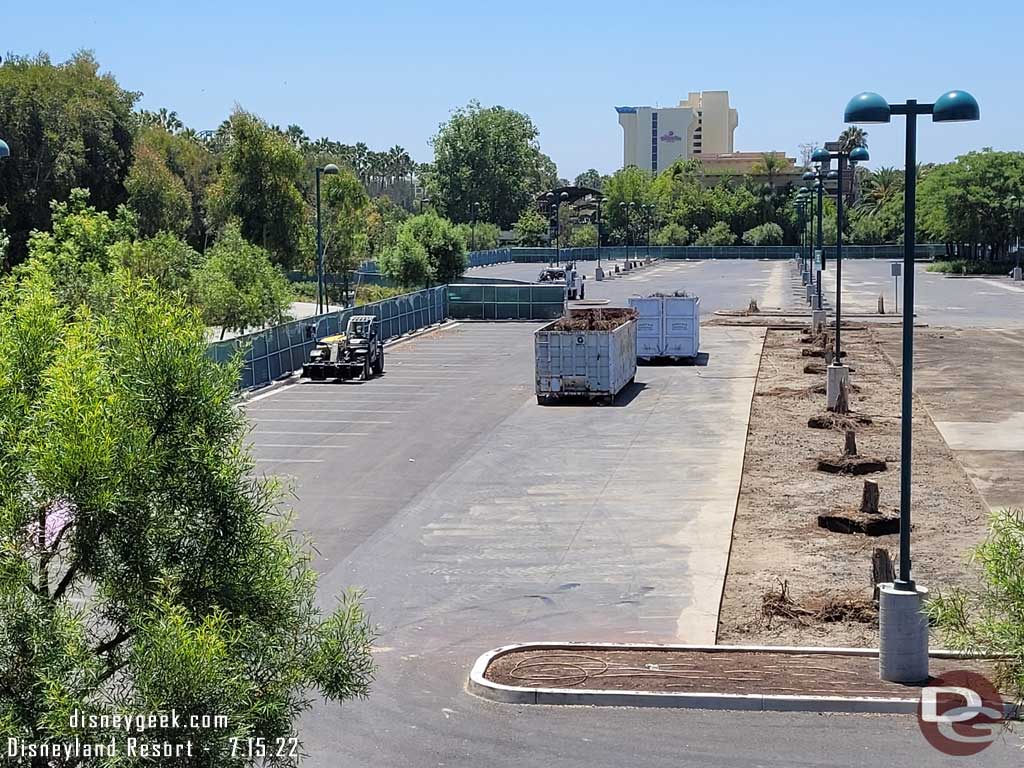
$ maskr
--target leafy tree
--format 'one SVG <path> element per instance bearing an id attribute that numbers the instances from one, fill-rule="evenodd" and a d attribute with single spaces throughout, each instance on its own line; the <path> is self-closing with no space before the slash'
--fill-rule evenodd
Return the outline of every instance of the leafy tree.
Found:
<path id="1" fill-rule="evenodd" d="M 751 171 L 752 175 L 766 176 L 769 187 L 774 188 L 774 184 L 776 176 L 789 166 L 784 157 L 777 153 L 773 152 L 762 153 L 760 159 L 752 166 Z"/>
<path id="2" fill-rule="evenodd" d="M 184 182 L 169 169 L 160 155 L 152 149 L 140 144 L 135 151 L 135 160 L 128 175 L 125 186 L 128 194 L 128 204 L 137 213 L 140 236 L 149 237 L 161 231 L 182 235 L 186 232 L 191 220 L 192 200 Z"/>
<path id="3" fill-rule="evenodd" d="M 864 245 L 871 245 L 882 244 L 886 242 L 886 238 L 882 224 L 878 218 L 867 216 L 861 216 L 853 220 L 850 233 L 850 239 L 853 244 Z"/>
<path id="4" fill-rule="evenodd" d="M 454 111 L 448 121 L 442 124 L 432 140 L 435 156 L 430 178 L 432 198 L 440 211 L 456 223 L 469 222 L 474 216 L 474 204 L 480 204 L 479 218 L 497 223 L 501 227 L 510 227 L 530 201 L 531 194 L 538 191 L 537 184 L 542 181 L 542 157 L 536 142 L 538 131 L 527 115 L 498 106 L 485 108 L 473 100 L 465 107 Z"/>
<path id="5" fill-rule="evenodd" d="M 118 242 L 132 240 L 136 230 L 136 223 L 130 212 L 122 206 L 113 217 L 88 204 L 89 194 L 87 190 L 73 189 L 67 202 L 52 204 L 52 232 L 33 232 L 29 244 L 30 261 L 23 266 L 34 271 L 41 269 L 47 273 L 53 285 L 54 294 L 63 306 L 73 308 L 83 303 L 98 310 L 109 302 L 109 277 L 116 263 L 111 254 L 112 247 Z"/>
<path id="6" fill-rule="evenodd" d="M 476 221 L 475 225 L 463 223 L 455 226 L 471 250 L 486 250 L 496 248 L 499 242 L 500 228 L 496 225 L 489 222 Z"/>
<path id="7" fill-rule="evenodd" d="M 328 616 L 317 607 L 316 580 L 308 551 L 293 532 L 275 480 L 254 478 L 256 468 L 245 443 L 249 431 L 244 413 L 235 407 L 238 365 L 220 366 L 207 356 L 206 329 L 195 314 L 119 273 L 112 302 L 100 316 L 84 308 L 73 313 L 58 300 L 45 270 L 35 270 L 22 281 L 6 280 L 0 288 L 0 707 L 0 726 L 6 736 L 34 742 L 115 739 L 123 752 L 128 734 L 122 731 L 86 732 L 72 727 L 69 715 L 76 710 L 97 714 L 172 711 L 227 718 L 227 728 L 151 729 L 145 734 L 157 741 L 194 744 L 188 765 L 199 768 L 254 767 L 264 761 L 232 754 L 232 738 L 285 739 L 296 736 L 297 719 L 310 704 L 309 690 L 337 702 L 366 695 L 373 673 L 371 628 L 356 595 L 348 593 Z"/>
<path id="8" fill-rule="evenodd" d="M 736 237 L 729 227 L 727 223 L 720 221 L 698 236 L 694 242 L 695 245 L 706 246 L 727 246 L 735 243 Z"/>
<path id="9" fill-rule="evenodd" d="M 427 285 L 431 276 L 431 265 L 426 249 L 413 235 L 410 229 L 404 226 L 399 231 L 396 242 L 384 250 L 377 261 L 381 272 L 402 287 L 408 289 L 417 289 Z"/>
<path id="10" fill-rule="evenodd" d="M 379 258 L 383 251 L 395 243 L 400 225 L 410 216 L 405 210 L 397 206 L 387 197 L 373 198 L 365 211 L 366 221 L 367 255 L 374 259 Z"/>
<path id="11" fill-rule="evenodd" d="M 578 175 L 575 180 L 575 185 L 594 189 L 601 191 L 603 181 L 601 174 L 595 169 L 591 168 Z"/>
<path id="12" fill-rule="evenodd" d="M 135 276 L 151 280 L 157 286 L 164 291 L 185 294 L 191 285 L 193 274 L 203 263 L 203 257 L 186 242 L 170 233 L 162 231 L 151 238 L 134 241 L 120 241 L 111 246 L 110 252 L 114 263 L 118 263 Z"/>
<path id="13" fill-rule="evenodd" d="M 742 239 L 743 244 L 754 246 L 779 245 L 783 244 L 783 230 L 781 226 L 773 222 L 769 222 L 748 230 L 743 234 Z"/>
<path id="14" fill-rule="evenodd" d="M 10 236 L 9 265 L 22 261 L 27 255 L 29 235 L 33 230 L 48 231 L 51 223 L 51 201 L 65 201 L 73 188 L 89 188 L 92 202 L 99 210 L 112 211 L 126 199 L 123 183 L 131 162 L 133 118 L 131 110 L 138 94 L 122 90 L 112 76 L 99 74 L 99 65 L 90 53 L 79 52 L 66 62 L 54 65 L 45 54 L 33 58 L 9 57 L 0 66 L 0 127 L 12 151 L 0 170 L 0 200 L 6 211 L 1 222 Z"/>
<path id="15" fill-rule="evenodd" d="M 596 226 L 592 224 L 585 224 L 573 230 L 568 242 L 570 247 L 596 247 L 598 243 L 598 234 Z"/>
<path id="16" fill-rule="evenodd" d="M 369 198 L 356 176 L 345 168 L 337 174 L 324 176 L 322 182 L 322 215 L 324 239 L 324 255 L 325 271 L 330 274 L 339 274 L 343 276 L 344 295 L 347 302 L 349 273 L 357 269 L 366 248 L 366 209 L 369 203 Z"/>
<path id="17" fill-rule="evenodd" d="M 611 229 L 626 229 L 627 211 L 622 204 L 628 206 L 632 204 L 628 217 L 631 229 L 638 232 L 639 207 L 654 201 L 650 174 L 635 166 L 629 166 L 618 171 L 609 178 L 604 187 L 605 203 L 603 222 Z"/>
<path id="18" fill-rule="evenodd" d="M 467 267 L 466 250 L 466 243 L 458 229 L 448 220 L 432 211 L 409 218 L 403 225 L 403 230 L 407 232 L 425 249 L 430 265 L 430 278 L 437 283 L 448 283 L 460 277 Z"/>
<path id="19" fill-rule="evenodd" d="M 208 191 L 208 206 L 215 225 L 222 226 L 231 218 L 238 218 L 242 236 L 271 253 L 276 263 L 286 268 L 300 264 L 300 254 L 309 247 L 303 241 L 306 217 L 305 203 L 296 185 L 303 171 L 303 157 L 283 135 L 273 130 L 257 117 L 241 110 L 235 110 L 229 121 L 229 140 L 225 151 L 219 177 Z"/>
<path id="20" fill-rule="evenodd" d="M 290 290 L 286 278 L 272 262 L 268 253 L 244 238 L 237 223 L 231 221 L 208 253 L 205 263 L 195 272 L 191 289 L 208 325 L 221 326 L 221 339 L 227 330 L 243 332 L 248 328 L 281 322 L 290 303 Z"/>
<path id="21" fill-rule="evenodd" d="M 678 222 L 671 222 L 662 227 L 655 232 L 652 238 L 652 243 L 661 246 L 685 246 L 690 242 L 691 234 L 687 228 Z"/>
<path id="22" fill-rule="evenodd" d="M 527 208 L 519 218 L 514 227 L 518 245 L 524 247 L 535 247 L 544 245 L 547 240 L 549 226 L 547 220 L 533 208 Z"/>

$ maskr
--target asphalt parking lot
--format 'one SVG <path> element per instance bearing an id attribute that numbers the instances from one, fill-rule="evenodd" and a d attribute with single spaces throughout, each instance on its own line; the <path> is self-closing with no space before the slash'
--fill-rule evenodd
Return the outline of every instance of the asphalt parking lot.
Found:
<path id="1" fill-rule="evenodd" d="M 316 544 L 321 604 L 353 585 L 365 589 L 367 605 L 381 632 L 375 654 L 380 668 L 369 699 L 338 707 L 317 704 L 300 725 L 310 766 L 576 766 L 618 768 L 625 764 L 649 766 L 858 766 L 900 753 L 909 765 L 1018 765 L 1016 744 L 996 744 L 978 760 L 944 761 L 924 743 L 912 718 L 828 717 L 800 714 L 515 707 L 476 700 L 463 690 L 468 670 L 478 653 L 505 643 L 528 640 L 594 640 L 709 641 L 713 636 L 739 482 L 749 405 L 763 330 L 706 326 L 701 334 L 708 365 L 640 367 L 635 384 L 611 407 L 538 407 L 533 395 L 532 323 L 462 323 L 389 347 L 384 377 L 366 382 L 295 384 L 258 396 L 247 407 L 258 471 L 284 476 L 295 490 L 296 525 Z M 666 262 L 602 286 L 610 303 L 624 303 L 629 293 L 684 288 L 703 297 L 704 312 L 745 306 L 755 289 L 760 302 L 793 293 L 789 262 Z"/>

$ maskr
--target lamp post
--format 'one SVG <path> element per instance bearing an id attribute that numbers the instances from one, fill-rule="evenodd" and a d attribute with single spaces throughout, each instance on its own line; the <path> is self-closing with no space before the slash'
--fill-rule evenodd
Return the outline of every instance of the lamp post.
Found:
<path id="1" fill-rule="evenodd" d="M 322 234 L 321 209 L 321 175 L 334 175 L 340 173 L 337 165 L 330 163 L 322 167 L 317 166 L 315 170 L 316 210 L 317 240 L 317 313 L 322 315 L 327 304 L 326 297 L 326 287 L 324 277 L 324 254 Z M 347 302 L 347 275 L 346 273 L 345 299 Z"/>
<path id="2" fill-rule="evenodd" d="M 820 164 L 818 174 L 820 180 L 824 164 L 833 159 L 837 160 L 837 170 L 828 172 L 826 178 L 837 182 L 836 202 L 837 216 L 837 226 L 835 260 L 836 264 L 836 280 L 835 319 L 836 329 L 834 348 L 834 356 L 837 364 L 841 364 L 842 269 L 843 226 L 844 222 L 844 167 L 848 163 L 852 169 L 858 162 L 864 162 L 870 159 L 867 149 L 863 147 L 856 147 L 851 150 L 831 152 L 820 148 L 813 151 L 812 160 Z M 833 397 L 829 396 L 830 408 L 834 405 Z"/>
<path id="3" fill-rule="evenodd" d="M 4 159 L 10 157 L 10 150 L 8 145 L 4 140 L 0 139 L 0 159 Z"/>
<path id="4" fill-rule="evenodd" d="M 800 223 L 801 229 L 801 248 L 802 274 L 804 286 L 810 281 L 812 236 L 813 232 L 808 230 L 808 226 L 813 220 L 813 196 L 808 188 L 801 188 L 796 195 L 795 200 L 802 215 Z"/>
<path id="5" fill-rule="evenodd" d="M 430 204 L 431 202 L 430 198 L 425 197 L 419 199 L 419 213 L 422 214 L 423 212 L 423 208 L 424 204 Z"/>
<path id="6" fill-rule="evenodd" d="M 597 193 L 596 198 L 596 228 L 597 240 L 596 244 L 597 266 L 595 273 L 595 279 L 599 280 L 603 280 L 603 270 L 601 262 L 601 210 L 604 199 L 603 195 Z"/>
<path id="7" fill-rule="evenodd" d="M 826 269 L 826 261 L 823 240 L 823 210 L 824 176 L 819 169 L 805 172 L 803 179 L 807 181 L 814 181 L 813 189 L 816 193 L 817 231 L 816 244 L 814 249 L 817 259 L 813 269 L 816 277 L 815 282 L 815 288 L 817 300 L 817 309 L 824 310 L 821 279 L 821 273 Z M 820 156 L 816 158 L 812 153 L 812 161 L 820 163 Z M 816 150 L 815 152 L 824 152 L 824 150 Z"/>
<path id="8" fill-rule="evenodd" d="M 653 204 L 646 204 L 642 206 L 646 225 L 645 244 L 645 259 L 649 259 L 650 253 L 650 234 L 651 220 L 654 208 Z"/>
<path id="9" fill-rule="evenodd" d="M 561 248 L 561 206 L 563 202 L 567 202 L 569 197 L 568 192 L 564 191 L 558 195 L 557 214 L 558 227 L 557 232 L 558 243 L 557 250 L 557 254 L 556 254 L 558 263 L 561 264 L 560 250 Z"/>
<path id="10" fill-rule="evenodd" d="M 471 251 L 476 251 L 475 230 L 480 209 L 480 202 L 476 202 L 472 205 L 471 228 Z"/>
<path id="11" fill-rule="evenodd" d="M 890 123 L 892 115 L 906 115 L 904 221 L 904 302 L 902 324 L 901 459 L 899 575 L 893 584 L 880 586 L 880 677 L 895 682 L 916 682 L 928 677 L 928 623 L 919 610 L 925 590 L 918 589 L 912 578 L 910 541 L 911 515 L 914 281 L 916 190 L 916 124 L 918 115 L 931 115 L 933 122 L 977 121 L 980 117 L 979 105 L 973 96 L 964 91 L 948 91 L 933 104 L 921 104 L 912 99 L 902 104 L 890 104 L 878 93 L 864 92 L 851 99 L 844 110 L 844 122 L 849 123 Z"/>
<path id="12" fill-rule="evenodd" d="M 1015 250 L 1015 267 L 1011 278 L 1018 281 L 1024 278 L 1022 274 L 1020 261 L 1021 241 L 1021 212 L 1024 201 L 1019 197 L 1015 195 L 1011 195 L 1007 200 L 1012 214 L 1012 226 L 1016 237 Z"/>

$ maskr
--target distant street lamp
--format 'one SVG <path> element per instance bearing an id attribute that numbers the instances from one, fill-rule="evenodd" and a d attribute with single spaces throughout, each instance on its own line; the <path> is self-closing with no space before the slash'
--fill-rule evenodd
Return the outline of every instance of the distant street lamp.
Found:
<path id="1" fill-rule="evenodd" d="M 561 262 L 560 254 L 561 238 L 561 207 L 562 203 L 568 201 L 569 197 L 568 192 L 564 191 L 559 194 L 556 212 L 557 227 L 556 234 L 557 241 L 556 252 L 556 259 L 559 265 Z"/>
<path id="2" fill-rule="evenodd" d="M 645 247 L 645 258 L 649 260 L 650 254 L 650 231 L 652 216 L 655 207 L 651 204 L 646 204 L 642 206 L 644 213 L 646 226 Z"/>
<path id="3" fill-rule="evenodd" d="M 823 206 L 824 178 L 818 170 L 807 171 L 803 176 L 804 181 L 814 181 L 813 189 L 816 193 L 817 232 L 816 245 L 814 249 L 815 263 L 812 268 L 812 272 L 816 277 L 815 282 L 816 286 L 817 304 L 818 309 L 824 309 L 823 303 L 821 279 L 821 273 L 826 267 L 826 263 L 823 240 Z M 817 158 L 812 155 L 812 160 L 818 162 Z"/>
<path id="4" fill-rule="evenodd" d="M 423 208 L 424 204 L 430 204 L 431 202 L 430 198 L 424 197 L 419 199 L 419 213 L 422 214 L 423 212 Z"/>
<path id="5" fill-rule="evenodd" d="M 845 123 L 889 123 L 893 114 L 906 116 L 904 219 L 904 297 L 902 339 L 901 463 L 899 576 L 890 589 L 880 588 L 880 677 L 895 682 L 915 682 L 928 677 L 928 628 L 926 619 L 919 613 L 924 593 L 919 590 L 912 579 L 910 538 L 911 532 L 911 488 L 913 373 L 914 263 L 916 242 L 915 231 L 916 199 L 916 122 L 919 115 L 931 115 L 933 122 L 977 121 L 980 117 L 979 105 L 973 96 L 964 91 L 948 91 L 933 104 L 920 104 L 915 100 L 891 105 L 877 93 L 863 92 L 849 101 L 844 112 Z M 914 624 L 908 623 L 910 616 L 914 616 Z"/>
<path id="6" fill-rule="evenodd" d="M 315 172 L 316 205 L 317 241 L 317 314 L 321 314 L 326 311 L 327 302 L 326 287 L 324 280 L 324 254 L 322 234 L 321 211 L 321 175 L 335 175 L 339 173 L 339 169 L 337 165 L 330 163 L 322 167 L 316 167 Z M 347 301 L 347 283 L 345 300 Z"/>
<path id="7" fill-rule="evenodd" d="M 837 160 L 837 170 L 828 172 L 826 178 L 837 182 L 836 202 L 837 216 L 837 226 L 835 258 L 836 264 L 835 333 L 834 356 L 836 363 L 841 365 L 842 265 L 843 232 L 844 216 L 844 167 L 847 163 L 852 167 L 859 162 L 864 162 L 870 159 L 867 149 L 863 147 L 857 147 L 851 150 L 831 152 L 824 149 L 815 149 L 812 155 L 812 161 L 819 163 L 818 175 L 820 179 L 824 164 L 833 159 Z"/>
<path id="8" fill-rule="evenodd" d="M 479 202 L 475 202 L 472 206 L 471 229 L 471 251 L 476 251 L 475 232 L 479 212 L 481 207 Z"/>
<path id="9" fill-rule="evenodd" d="M 596 245 L 597 255 L 597 266 L 598 270 L 601 270 L 601 210 L 604 199 L 603 195 L 597 193 L 596 198 L 596 219 L 597 241 Z"/>
<path id="10" fill-rule="evenodd" d="M 1021 212 L 1024 205 L 1024 199 L 1012 194 L 1007 200 L 1012 214 L 1012 227 L 1016 237 L 1015 250 L 1015 254 L 1016 260 L 1013 275 L 1014 280 L 1022 280 L 1020 257 L 1021 247 Z"/>

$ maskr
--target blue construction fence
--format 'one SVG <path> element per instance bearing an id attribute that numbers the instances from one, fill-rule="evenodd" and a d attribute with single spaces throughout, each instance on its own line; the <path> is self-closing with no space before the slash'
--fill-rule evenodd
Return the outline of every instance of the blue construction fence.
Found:
<path id="1" fill-rule="evenodd" d="M 258 332 L 208 345 L 208 354 L 218 363 L 226 363 L 241 352 L 243 356 L 243 365 L 240 387 L 246 389 L 261 386 L 301 369 L 317 339 L 344 331 L 351 315 L 373 315 L 378 318 L 382 339 L 387 340 L 444 321 L 448 316 L 448 286 L 439 286 L 381 301 L 293 321 Z"/>
<path id="2" fill-rule="evenodd" d="M 685 259 L 703 260 L 724 259 L 788 259 L 801 252 L 801 247 L 794 245 L 772 246 L 638 246 L 607 246 L 600 248 L 601 259 L 620 260 L 634 258 Z M 596 247 L 583 248 L 564 248 L 559 251 L 553 248 L 509 248 L 470 253 L 471 266 L 480 266 L 509 262 L 524 263 L 544 263 L 553 261 L 558 255 L 563 261 L 570 260 L 597 260 L 598 251 Z M 903 257 L 903 245 L 898 243 L 881 245 L 843 245 L 843 258 L 864 259 L 898 259 Z M 945 255 L 947 247 L 943 244 L 917 244 L 916 249 L 917 258 L 937 258 Z M 825 246 L 826 258 L 834 258 L 835 246 Z"/>

